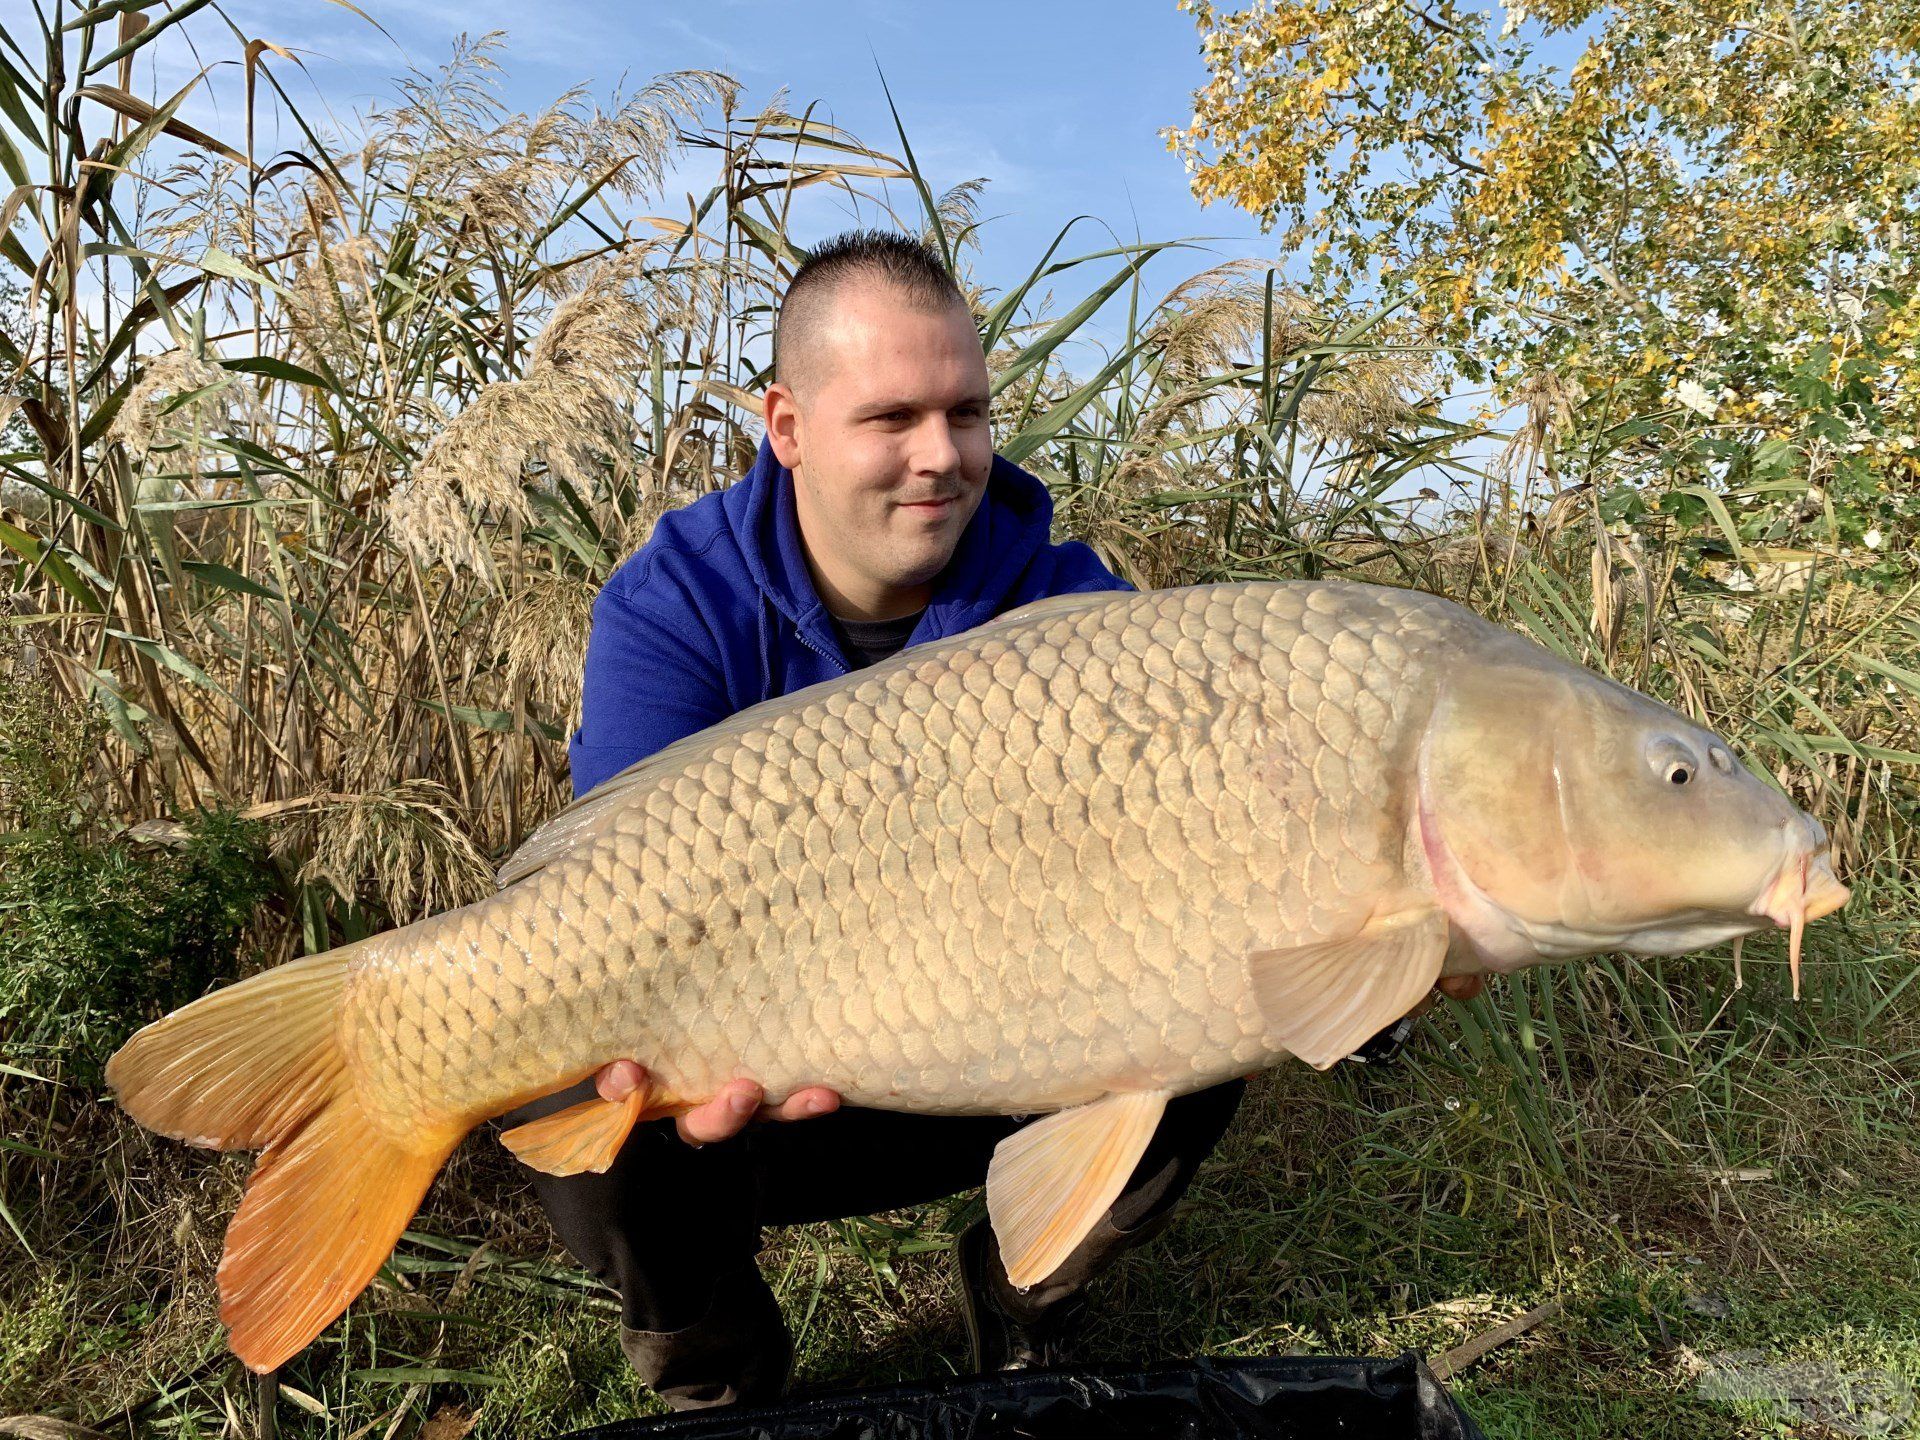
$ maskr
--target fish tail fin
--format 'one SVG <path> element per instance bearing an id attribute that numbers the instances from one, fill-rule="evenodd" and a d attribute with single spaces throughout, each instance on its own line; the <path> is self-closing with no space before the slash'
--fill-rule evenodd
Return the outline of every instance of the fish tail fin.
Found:
<path id="1" fill-rule="evenodd" d="M 252 1370 L 274 1370 L 318 1336 L 369 1283 L 391 1252 L 463 1133 L 422 1135 L 418 1146 L 401 1146 L 370 1121 L 343 1080 L 287 1139 L 270 1144 L 256 1166 L 229 1227 L 218 1272 L 221 1320 L 229 1327 L 231 1348 Z"/>
<path id="2" fill-rule="evenodd" d="M 434 1127 L 403 1146 L 369 1119 L 358 1100 L 339 1039 L 340 1007 L 350 947 L 283 965 L 206 996 L 137 1032 L 109 1061 L 106 1074 L 120 1106 L 146 1127 L 195 1145 L 224 1149 L 264 1148 L 228 1232 L 218 1271 L 221 1311 L 234 1353 L 255 1371 L 271 1371 L 314 1339 L 370 1281 L 416 1211 L 429 1185 L 464 1133 L 463 1128 Z"/>

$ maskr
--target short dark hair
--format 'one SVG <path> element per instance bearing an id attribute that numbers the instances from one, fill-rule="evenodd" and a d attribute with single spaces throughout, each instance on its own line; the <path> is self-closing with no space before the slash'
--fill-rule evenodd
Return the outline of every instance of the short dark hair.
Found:
<path id="1" fill-rule="evenodd" d="M 835 235 L 815 248 L 790 281 L 777 313 L 773 337 L 774 379 L 792 387 L 806 364 L 805 355 L 812 347 L 827 300 L 851 281 L 884 282 L 900 290 L 909 304 L 922 311 L 939 311 L 950 305 L 966 308 L 966 300 L 940 256 L 923 242 L 897 232 L 861 229 Z"/>

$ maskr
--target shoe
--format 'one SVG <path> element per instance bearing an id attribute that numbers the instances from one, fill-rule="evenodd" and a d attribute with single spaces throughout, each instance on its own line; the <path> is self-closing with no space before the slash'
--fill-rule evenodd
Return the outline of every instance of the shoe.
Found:
<path id="1" fill-rule="evenodd" d="M 755 1264 L 720 1277 L 707 1313 L 696 1323 L 673 1331 L 649 1331 L 620 1326 L 621 1349 L 642 1379 L 676 1412 L 737 1404 L 762 1404 L 780 1398 L 791 1379 L 794 1355 L 793 1341 L 777 1302 Z"/>
<path id="2" fill-rule="evenodd" d="M 1068 1349 L 1082 1331 L 1088 1303 L 1079 1283 L 1060 1284 L 1061 1272 L 1023 1294 L 1009 1283 L 989 1221 L 982 1220 L 965 1230 L 956 1243 L 963 1315 L 969 1340 L 971 1373 L 984 1374 L 1062 1364 L 1069 1358 Z"/>
<path id="3" fill-rule="evenodd" d="M 1348 1058 L 1350 1063 L 1384 1065 L 1395 1060 L 1415 1029 L 1416 1021 L 1414 1017 L 1403 1017 L 1400 1021 L 1373 1036 Z"/>

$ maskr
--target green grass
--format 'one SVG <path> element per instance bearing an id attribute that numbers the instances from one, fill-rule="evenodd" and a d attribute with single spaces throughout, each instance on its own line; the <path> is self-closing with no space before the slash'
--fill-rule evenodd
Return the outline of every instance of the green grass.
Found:
<path id="1" fill-rule="evenodd" d="M 1084 1359 L 1128 1364 L 1192 1355 L 1441 1353 L 1525 1309 L 1558 1296 L 1562 1312 L 1464 1372 L 1450 1388 L 1494 1438 L 1838 1435 L 1765 1402 L 1704 1396 L 1701 1379 L 1732 1352 L 1920 1389 L 1920 1130 L 1909 1085 L 1920 1007 L 1908 988 L 1861 1033 L 1824 1034 L 1819 1012 L 1842 994 L 1890 986 L 1911 964 L 1911 930 L 1854 921 L 1817 927 L 1802 1007 L 1787 1000 L 1777 946 L 1755 946 L 1736 1014 L 1724 955 L 1651 970 L 1621 965 L 1619 993 L 1600 968 L 1541 971 L 1467 1006 L 1443 1006 L 1393 1066 L 1265 1074 L 1164 1237 L 1105 1276 Z M 540 1436 L 657 1409 L 621 1358 L 612 1298 L 565 1261 L 514 1164 L 485 1136 L 464 1148 L 374 1290 L 287 1371 L 278 1416 L 283 1436 L 437 1435 L 471 1418 L 474 1436 Z M 210 1308 L 210 1265 L 244 1162 L 159 1148 L 127 1131 L 115 1152 L 130 1174 L 163 1164 L 176 1225 L 137 1267 L 115 1269 L 79 1246 L 61 1256 L 0 1323 L 0 1407 L 44 1409 L 127 1435 L 218 1435 L 255 1403 L 250 1380 L 226 1354 Z M 965 1360 L 948 1244 L 979 1210 L 973 1196 L 881 1216 L 772 1232 L 764 1261 L 799 1340 L 798 1385 L 836 1389 L 956 1374 Z M 1636 1010 L 1675 1018 L 1677 1054 L 1634 1040 Z M 1863 885 L 1864 914 L 1894 915 L 1907 894 Z M 1863 937 L 1878 937 L 1888 959 L 1845 961 Z M 1514 1043 L 1531 1011 L 1538 1049 Z M 1538 1018 L 1549 995 L 1559 1034 Z"/>

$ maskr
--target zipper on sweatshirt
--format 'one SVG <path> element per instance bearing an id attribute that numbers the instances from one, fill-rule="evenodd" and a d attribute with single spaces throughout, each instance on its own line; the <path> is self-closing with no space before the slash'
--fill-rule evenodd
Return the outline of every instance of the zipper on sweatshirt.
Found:
<path id="1" fill-rule="evenodd" d="M 795 635 L 804 646 L 821 658 L 827 660 L 836 667 L 838 676 L 852 673 L 843 655 L 825 650 L 808 637 L 803 628 L 795 622 Z M 768 692 L 775 693 L 770 644 L 766 640 L 767 633 L 763 628 L 763 651 L 762 658 Z M 771 599 L 763 594 L 761 616 L 764 627 L 767 609 L 773 608 L 778 612 Z"/>
<path id="2" fill-rule="evenodd" d="M 832 663 L 838 675 L 843 676 L 853 673 L 855 667 L 851 666 L 836 641 L 831 650 L 824 649 L 809 638 L 803 627 L 796 625 L 796 634 L 807 647 Z M 823 614 L 829 613 L 822 607 L 818 613 Z"/>
<path id="3" fill-rule="evenodd" d="M 796 627 L 796 635 L 803 645 L 821 657 L 830 661 L 837 667 L 839 676 L 852 673 L 843 655 L 828 652 L 813 642 L 803 631 Z"/>
<path id="4" fill-rule="evenodd" d="M 847 662 L 847 657 L 822 649 L 808 638 L 799 624 L 794 624 L 792 633 L 808 649 L 823 660 L 831 660 L 844 676 L 851 676 L 852 668 Z M 772 671 L 774 667 L 774 657 L 767 655 L 766 660 L 768 690 L 773 688 L 774 678 Z M 763 617 L 767 611 L 762 611 Z"/>

